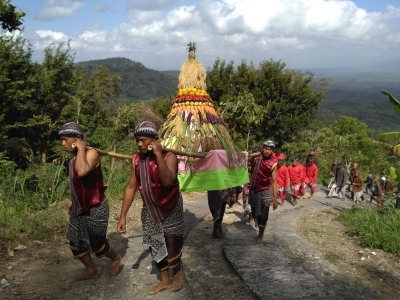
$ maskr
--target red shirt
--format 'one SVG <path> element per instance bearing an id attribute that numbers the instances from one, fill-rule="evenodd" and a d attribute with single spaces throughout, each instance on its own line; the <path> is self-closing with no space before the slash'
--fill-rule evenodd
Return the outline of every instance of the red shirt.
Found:
<path id="1" fill-rule="evenodd" d="M 307 164 L 305 168 L 305 178 L 304 182 L 308 184 L 311 183 L 316 183 L 318 174 L 318 168 L 314 163 L 312 164 Z"/>
<path id="2" fill-rule="evenodd" d="M 276 161 L 272 156 L 272 155 L 268 158 L 264 158 L 261 153 L 259 156 L 257 156 L 253 163 L 251 171 L 252 175 L 253 174 L 256 163 L 259 159 L 260 165 L 258 171 L 256 175 L 255 184 L 254 190 L 258 192 L 258 191 L 262 191 L 270 187 L 272 183 L 272 171 L 273 169 L 276 165 Z"/>
<path id="3" fill-rule="evenodd" d="M 290 180 L 290 184 L 293 186 L 301 184 L 303 180 L 304 174 L 304 167 L 300 164 L 299 163 L 295 166 L 292 165 L 288 167 L 289 176 Z"/>
<path id="4" fill-rule="evenodd" d="M 285 157 L 283 153 L 278 154 L 276 153 L 272 153 L 272 157 L 277 160 L 279 159 L 284 160 L 284 156 Z"/>
<path id="5" fill-rule="evenodd" d="M 278 166 L 280 165 L 278 165 L 276 173 L 277 187 L 284 187 L 288 188 L 288 181 L 289 177 L 288 168 L 284 165 Z"/>

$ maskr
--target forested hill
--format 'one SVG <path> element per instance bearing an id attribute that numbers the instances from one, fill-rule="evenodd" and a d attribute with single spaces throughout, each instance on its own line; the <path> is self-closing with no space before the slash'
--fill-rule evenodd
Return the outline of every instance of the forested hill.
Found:
<path id="1" fill-rule="evenodd" d="M 382 94 L 380 90 L 385 90 L 390 92 L 398 99 L 400 99 L 400 72 L 356 72 L 344 71 L 340 73 L 336 73 L 332 70 L 321 75 L 315 72 L 317 76 L 321 76 L 330 80 L 330 86 L 325 92 L 325 96 L 317 115 L 320 116 L 331 114 L 330 117 L 336 119 L 343 115 L 357 118 L 359 121 L 367 124 L 370 131 L 374 132 L 395 131 L 400 131 L 400 114 L 397 114 L 391 109 L 388 97 Z"/>
<path id="2" fill-rule="evenodd" d="M 374 132 L 379 132 L 395 130 L 400 132 L 400 114 L 394 113 L 389 104 L 388 98 L 382 94 L 380 90 L 387 90 L 400 100 L 400 72 L 385 73 L 369 72 L 353 72 L 346 70 L 325 69 L 327 70 L 310 70 L 318 77 L 328 78 L 330 85 L 326 90 L 323 102 L 316 116 L 322 116 L 326 119 L 336 119 L 343 115 L 353 117 L 367 124 L 370 130 Z M 127 104 L 142 101 L 146 102 L 158 97 L 164 97 L 177 91 L 179 71 L 158 71 L 147 68 L 142 64 L 126 58 L 107 58 L 109 59 L 95 60 L 76 63 L 77 67 L 88 68 L 89 74 L 100 65 L 107 67 L 112 73 L 122 76 L 122 99 Z"/>
<path id="3" fill-rule="evenodd" d="M 110 70 L 114 74 L 121 76 L 122 80 L 121 84 L 122 90 L 122 99 L 127 104 L 134 102 L 147 101 L 157 97 L 165 96 L 168 94 L 177 92 L 178 77 L 179 73 L 178 71 L 158 71 L 146 68 L 143 64 L 131 60 L 126 58 L 106 58 L 108 59 L 94 60 L 76 63 L 76 66 L 87 69 L 91 73 L 99 66 L 104 66 Z"/>

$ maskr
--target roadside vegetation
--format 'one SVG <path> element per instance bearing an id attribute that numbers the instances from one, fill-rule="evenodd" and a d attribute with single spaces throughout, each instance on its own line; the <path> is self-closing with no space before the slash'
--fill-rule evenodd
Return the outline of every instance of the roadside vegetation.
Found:
<path id="1" fill-rule="evenodd" d="M 349 235 L 358 237 L 359 242 L 361 246 L 371 248 L 378 248 L 390 253 L 400 254 L 400 231 L 399 227 L 400 221 L 400 210 L 394 208 L 390 205 L 386 205 L 385 207 L 378 209 L 355 209 L 343 211 L 338 218 L 347 228 L 347 232 Z"/>

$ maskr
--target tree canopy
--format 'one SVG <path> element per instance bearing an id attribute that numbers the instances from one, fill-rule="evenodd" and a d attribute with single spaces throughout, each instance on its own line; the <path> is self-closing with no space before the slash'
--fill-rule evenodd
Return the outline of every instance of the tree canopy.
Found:
<path id="1" fill-rule="evenodd" d="M 212 68 L 208 69 L 207 81 L 208 91 L 212 99 L 218 103 L 224 105 L 226 109 L 243 103 L 243 95 L 251 95 L 254 99 L 254 112 L 247 116 L 252 116 L 251 134 L 255 140 L 262 140 L 268 138 L 272 138 L 279 144 L 292 139 L 295 134 L 310 123 L 324 95 L 322 91 L 316 89 L 325 84 L 324 80 L 315 80 L 312 73 L 304 73 L 286 68 L 286 64 L 280 61 L 262 61 L 257 69 L 252 63 L 248 64 L 243 60 L 236 68 L 233 61 L 227 63 L 223 60 L 217 59 Z M 250 128 L 243 126 L 239 127 L 233 124 L 235 130 L 244 140 Z"/>
<path id="2" fill-rule="evenodd" d="M 21 30 L 20 27 L 22 24 L 23 19 L 22 19 L 25 15 L 21 8 L 18 13 L 16 10 L 16 7 L 12 5 L 10 0 L 0 0 L 0 23 L 3 30 L 7 30 L 10 32 L 17 30 Z"/>

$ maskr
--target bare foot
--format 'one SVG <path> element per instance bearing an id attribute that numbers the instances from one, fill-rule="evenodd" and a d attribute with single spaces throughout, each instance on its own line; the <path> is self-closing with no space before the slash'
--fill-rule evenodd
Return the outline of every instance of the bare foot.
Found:
<path id="1" fill-rule="evenodd" d="M 79 281 L 91 279 L 97 279 L 99 276 L 99 274 L 97 270 L 93 271 L 87 271 L 79 275 L 76 275 L 73 280 L 74 281 Z"/>
<path id="2" fill-rule="evenodd" d="M 111 265 L 107 274 L 108 277 L 112 277 L 116 276 L 119 272 L 119 270 L 122 257 L 118 254 L 114 260 L 112 260 Z"/>
<path id="3" fill-rule="evenodd" d="M 183 285 L 182 270 L 181 268 L 179 271 L 174 274 L 173 279 L 171 286 L 171 290 L 174 291 L 179 291 L 182 287 Z"/>
<path id="4" fill-rule="evenodd" d="M 171 288 L 171 284 L 168 280 L 168 282 L 163 282 L 161 281 L 158 285 L 153 287 L 150 289 L 149 289 L 148 293 L 151 295 L 155 294 L 163 290 L 167 290 Z"/>
<path id="5" fill-rule="evenodd" d="M 256 244 L 262 244 L 263 236 L 259 237 L 261 236 L 258 236 L 256 242 Z"/>

